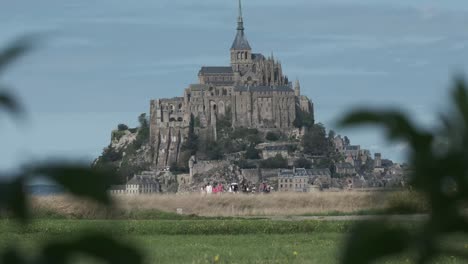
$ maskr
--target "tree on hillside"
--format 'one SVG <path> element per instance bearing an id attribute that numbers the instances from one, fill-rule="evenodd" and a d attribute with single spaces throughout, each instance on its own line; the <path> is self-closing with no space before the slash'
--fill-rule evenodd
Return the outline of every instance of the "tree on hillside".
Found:
<path id="1" fill-rule="evenodd" d="M 303 147 L 304 149 L 304 153 L 314 155 L 326 155 L 329 151 L 329 143 L 326 134 L 325 127 L 320 123 L 314 125 L 308 129 L 304 136 L 302 140 Z"/>
<path id="2" fill-rule="evenodd" d="M 293 122 L 294 127 L 298 128 L 302 128 L 304 127 L 309 128 L 313 126 L 314 125 L 314 121 L 313 114 L 305 112 L 301 109 L 298 107 L 296 107 L 296 118 Z"/>
<path id="3" fill-rule="evenodd" d="M 125 131 L 129 129 L 127 125 L 123 124 L 118 124 L 117 129 L 118 127 L 118 131 Z"/>
<path id="4" fill-rule="evenodd" d="M 245 156 L 246 159 L 259 159 L 259 150 L 256 149 L 254 144 L 250 144 L 246 151 Z"/>
<path id="5" fill-rule="evenodd" d="M 271 141 L 276 141 L 280 139 L 280 136 L 276 133 L 269 131 L 271 132 L 267 132 L 266 137 L 265 136 L 266 140 Z"/>
<path id="6" fill-rule="evenodd" d="M 134 143 L 135 149 L 139 149 L 142 145 L 149 143 L 149 132 L 150 134 L 149 127 L 149 123 L 145 113 L 143 113 L 139 115 L 138 120 L 140 125 L 137 131 L 137 135 L 136 139 Z"/>
<path id="7" fill-rule="evenodd" d="M 189 131 L 187 140 L 186 140 L 182 146 L 182 151 L 186 151 L 190 152 L 191 155 L 195 155 L 198 150 L 198 137 L 195 132 L 195 119 L 193 114 L 191 114 L 190 118 L 189 127 Z"/>
<path id="8" fill-rule="evenodd" d="M 311 169 L 312 165 L 312 161 L 303 157 L 302 157 L 294 162 L 294 166 L 297 168 L 300 168 Z"/>
<path id="9" fill-rule="evenodd" d="M 350 144 L 350 140 L 346 135 L 344 138 L 344 142 L 345 146 L 349 146 Z"/>
<path id="10" fill-rule="evenodd" d="M 260 165 L 261 165 L 262 168 L 287 168 L 288 166 L 288 161 L 283 157 L 279 154 L 278 153 L 275 157 L 267 159 L 268 160 L 263 160 Z"/>

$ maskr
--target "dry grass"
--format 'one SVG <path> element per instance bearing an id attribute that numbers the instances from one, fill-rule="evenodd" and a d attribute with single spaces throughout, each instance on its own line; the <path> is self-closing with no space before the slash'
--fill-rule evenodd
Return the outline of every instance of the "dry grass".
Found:
<path id="1" fill-rule="evenodd" d="M 125 214 L 129 215 L 135 212 L 147 212 L 153 210 L 168 212 L 176 212 L 176 208 L 182 208 L 184 214 L 193 214 L 201 216 L 279 216 L 313 214 L 326 214 L 332 212 L 349 213 L 366 211 L 381 210 L 390 206 L 400 205 L 402 201 L 410 202 L 415 211 L 422 211 L 426 209 L 425 204 L 419 196 L 414 193 L 404 192 L 321 192 L 317 193 L 277 193 L 265 195 L 253 195 L 231 194 L 205 196 L 194 193 L 189 194 L 145 195 L 134 196 L 128 195 L 121 195 L 115 196 L 120 215 Z M 53 212 L 73 218 L 98 218 L 112 216 L 113 213 L 90 202 L 83 202 L 67 196 L 52 196 L 50 197 L 35 197 L 32 201 L 32 206 L 36 212 Z"/>

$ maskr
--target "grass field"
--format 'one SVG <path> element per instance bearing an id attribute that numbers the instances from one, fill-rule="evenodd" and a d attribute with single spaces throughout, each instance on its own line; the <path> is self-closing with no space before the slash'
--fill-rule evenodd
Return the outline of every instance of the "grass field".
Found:
<path id="1" fill-rule="evenodd" d="M 130 221 L 118 220 L 39 220 L 24 228 L 20 228 L 10 220 L 0 220 L 0 248 L 5 249 L 8 245 L 17 244 L 27 254 L 34 255 L 43 241 L 67 239 L 74 237 L 81 231 L 91 232 L 96 229 L 102 232 L 108 232 L 137 246 L 144 253 L 147 263 L 325 263 L 339 263 L 341 245 L 353 223 L 349 222 L 332 222 L 310 221 L 293 222 L 264 220 L 213 220 L 134 220 Z M 468 251 L 468 241 L 462 237 L 452 237 L 446 242 Z M 460 259 L 448 256 L 435 261 L 434 263 L 464 263 Z M 409 263 L 406 256 L 383 261 L 378 263 Z"/>
<path id="2" fill-rule="evenodd" d="M 427 212 L 428 205 L 421 196 L 413 192 L 402 191 L 394 192 L 357 192 L 348 191 L 344 192 L 292 193 L 277 193 L 265 195 L 253 195 L 231 194 L 204 196 L 196 193 L 177 195 L 173 194 L 159 195 L 140 195 L 136 196 L 126 195 L 114 196 L 116 203 L 114 210 L 107 210 L 94 204 L 66 196 L 34 197 L 31 202 L 33 213 L 37 216 L 47 218 L 90 219 L 104 219 L 108 218 L 119 219 L 150 219 L 162 217 L 162 213 L 154 216 L 154 212 L 175 213 L 177 208 L 182 208 L 184 215 L 215 217 L 273 216 L 310 215 L 339 215 L 362 214 L 381 214 L 386 208 L 399 206 L 403 201 L 407 203 L 407 210 L 394 213 L 420 213 Z"/>

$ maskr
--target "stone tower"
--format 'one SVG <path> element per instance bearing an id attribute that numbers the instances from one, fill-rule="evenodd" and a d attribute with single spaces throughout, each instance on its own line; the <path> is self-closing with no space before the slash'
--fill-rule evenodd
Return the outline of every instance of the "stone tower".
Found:
<path id="1" fill-rule="evenodd" d="M 295 95 L 297 97 L 299 97 L 301 92 L 300 89 L 300 85 L 299 80 L 296 79 L 294 87 Z"/>
<path id="2" fill-rule="evenodd" d="M 375 153 L 374 156 L 374 165 L 377 169 L 378 168 L 382 167 L 382 164 L 381 153 Z"/>
<path id="3" fill-rule="evenodd" d="M 237 33 L 233 43 L 230 50 L 231 56 L 231 64 L 233 71 L 239 73 L 241 76 L 247 72 L 252 64 L 252 51 L 248 41 L 244 33 L 244 28 L 243 21 L 241 0 L 239 0 L 239 14 L 237 24 Z"/>

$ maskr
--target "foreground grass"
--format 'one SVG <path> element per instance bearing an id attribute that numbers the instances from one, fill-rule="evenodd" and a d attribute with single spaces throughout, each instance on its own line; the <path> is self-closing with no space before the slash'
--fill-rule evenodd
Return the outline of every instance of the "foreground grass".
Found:
<path id="1" fill-rule="evenodd" d="M 183 210 L 184 215 L 194 217 L 232 217 L 255 216 L 280 216 L 303 215 L 326 215 L 335 212 L 345 215 L 382 212 L 388 208 L 396 208 L 404 202 L 407 206 L 405 211 L 399 211 L 393 213 L 428 213 L 428 205 L 422 196 L 414 192 L 403 191 L 381 192 L 356 192 L 345 191 L 341 192 L 293 193 L 274 193 L 266 195 L 257 195 L 229 194 L 205 196 L 198 193 L 153 195 L 120 195 L 114 196 L 117 207 L 112 210 L 107 210 L 94 204 L 75 199 L 68 196 L 33 197 L 31 202 L 33 215 L 37 218 L 98 219 L 173 219 L 172 215 L 179 209 Z"/>
<path id="2" fill-rule="evenodd" d="M 260 220 L 226 220 L 211 219 L 205 220 L 134 220 L 130 221 L 116 220 L 39 220 L 25 227 L 20 227 L 12 221 L 6 220 L 0 220 L 0 251 L 12 245 L 18 245 L 26 255 L 33 255 L 37 253 L 37 248 L 46 241 L 53 240 L 61 241 L 72 238 L 82 231 L 89 232 L 97 231 L 110 233 L 137 246 L 143 252 L 147 259 L 147 263 L 215 263 L 216 257 L 220 263 L 338 263 L 342 244 L 353 224 L 351 221 L 337 221 L 333 222 L 315 221 L 301 221 L 297 222 Z M 468 241 L 463 237 L 454 236 L 447 239 L 447 244 L 453 245 L 461 249 L 468 248 Z M 437 260 L 433 263 L 464 263 L 458 258 L 447 256 Z M 409 263 L 406 256 L 385 260 L 378 263 Z M 90 260 L 82 261 L 78 263 L 89 263 Z M 411 227 L 416 228 L 416 224 L 410 223 Z"/>

